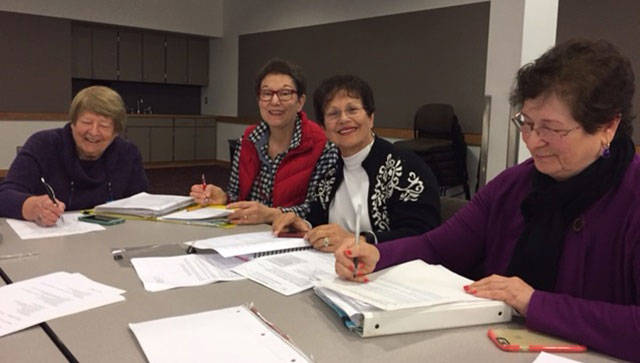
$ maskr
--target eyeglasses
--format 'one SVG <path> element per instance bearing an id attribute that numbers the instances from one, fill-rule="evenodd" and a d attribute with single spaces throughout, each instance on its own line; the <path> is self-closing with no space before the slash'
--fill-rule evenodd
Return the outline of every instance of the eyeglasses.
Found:
<path id="1" fill-rule="evenodd" d="M 267 89 L 260 90 L 259 95 L 259 99 L 262 101 L 271 101 L 274 94 L 277 94 L 279 100 L 283 101 L 287 101 L 291 100 L 294 94 L 297 94 L 297 90 L 284 88 L 286 89 L 281 89 L 276 91 Z"/>
<path id="2" fill-rule="evenodd" d="M 518 128 L 522 133 L 523 137 L 525 138 L 530 136 L 532 131 L 535 131 L 539 138 L 543 139 L 547 142 L 552 143 L 557 142 L 568 135 L 572 131 L 582 127 L 579 125 L 573 128 L 567 129 L 554 129 L 544 126 L 540 126 L 534 129 L 534 124 L 531 122 L 527 122 L 524 115 L 520 112 L 510 119 Z"/>
<path id="3" fill-rule="evenodd" d="M 335 121 L 341 118 L 343 111 L 345 115 L 349 117 L 353 117 L 359 114 L 363 109 L 362 107 L 347 107 L 344 111 L 340 110 L 335 109 L 328 112 L 324 115 L 325 120 L 331 121 Z"/>

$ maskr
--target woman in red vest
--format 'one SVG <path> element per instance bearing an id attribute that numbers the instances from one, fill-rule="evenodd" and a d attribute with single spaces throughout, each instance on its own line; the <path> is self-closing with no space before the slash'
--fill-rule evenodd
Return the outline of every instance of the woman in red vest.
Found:
<path id="1" fill-rule="evenodd" d="M 231 223 L 241 224 L 271 223 L 276 217 L 284 212 L 292 212 L 305 218 L 309 211 L 309 205 L 319 180 L 323 178 L 327 170 L 334 168 L 338 157 L 337 148 L 328 141 L 322 128 L 307 118 L 302 109 L 306 99 L 306 84 L 300 68 L 286 61 L 275 59 L 268 62 L 257 75 L 255 85 L 255 91 L 262 120 L 259 124 L 248 127 L 242 136 L 240 145 L 233 154 L 229 185 L 226 192 L 218 186 L 197 184 L 192 186 L 190 195 L 200 204 L 225 204 L 232 202 L 226 206 L 236 210 L 228 217 Z"/>

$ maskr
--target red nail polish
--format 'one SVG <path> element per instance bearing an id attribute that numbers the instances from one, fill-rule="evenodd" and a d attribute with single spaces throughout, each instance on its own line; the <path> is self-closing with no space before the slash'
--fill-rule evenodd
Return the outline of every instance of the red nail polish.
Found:
<path id="1" fill-rule="evenodd" d="M 463 288 L 466 292 L 467 291 L 469 290 L 469 286 L 468 285 L 464 285 Z"/>
<path id="2" fill-rule="evenodd" d="M 475 289 L 471 289 L 470 293 L 472 294 L 476 294 L 477 292 L 477 290 Z"/>
<path id="3" fill-rule="evenodd" d="M 366 276 L 363 281 L 365 283 L 369 282 L 369 280 Z"/>
<path id="4" fill-rule="evenodd" d="M 345 250 L 345 254 L 348 256 L 352 256 L 350 255 L 352 254 L 350 250 Z"/>
<path id="5" fill-rule="evenodd" d="M 364 264 L 363 262 L 359 262 L 358 265 L 358 269 L 362 269 L 364 268 Z"/>
<path id="6" fill-rule="evenodd" d="M 354 270 L 354 267 L 351 265 L 349 265 L 348 268 L 351 272 L 352 271 Z"/>

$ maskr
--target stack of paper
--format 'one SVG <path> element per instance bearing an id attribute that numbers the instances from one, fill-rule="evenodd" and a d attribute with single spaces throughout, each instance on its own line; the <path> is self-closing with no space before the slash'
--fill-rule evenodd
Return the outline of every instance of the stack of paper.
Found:
<path id="1" fill-rule="evenodd" d="M 211 249 L 215 250 L 224 257 L 229 257 L 263 253 L 275 253 L 289 251 L 296 249 L 307 249 L 312 248 L 310 244 L 302 238 L 287 238 L 275 237 L 272 232 L 255 232 L 221 236 L 202 240 L 192 241 L 194 247 L 198 249 Z"/>
<path id="2" fill-rule="evenodd" d="M 336 277 L 334 268 L 335 262 L 335 258 L 333 254 L 312 250 L 307 250 L 263 257 L 244 263 L 233 268 L 234 271 L 250 279 L 287 296 L 292 295 L 313 287 L 317 283 L 322 280 Z"/>
<path id="3" fill-rule="evenodd" d="M 185 207 L 193 203 L 193 198 L 188 196 L 149 194 L 145 192 L 141 192 L 130 197 L 106 203 L 95 207 L 95 214 L 105 213 L 110 214 L 124 214 L 145 217 L 157 217 Z"/>
<path id="4" fill-rule="evenodd" d="M 203 285 L 219 281 L 231 281 L 244 279 L 245 278 L 231 271 L 232 268 L 244 262 L 245 261 L 235 257 L 225 258 L 217 254 L 189 254 L 169 257 L 154 257 L 134 258 L 130 260 L 146 290 L 152 292 L 165 290 L 178 287 L 197 286 Z"/>
<path id="5" fill-rule="evenodd" d="M 369 276 L 370 282 L 364 284 L 337 279 L 321 281 L 315 289 L 317 295 L 338 312 L 340 316 L 350 320 L 346 325 L 362 336 L 369 336 L 491 323 L 510 321 L 512 309 L 503 302 L 479 298 L 464 292 L 463 286 L 473 282 L 439 265 L 430 265 L 420 260 L 415 260 L 374 273 Z"/>
<path id="6" fill-rule="evenodd" d="M 207 207 L 205 208 L 200 208 L 193 210 L 182 210 L 165 215 L 159 218 L 161 220 L 192 221 L 199 221 L 204 220 L 225 218 L 234 211 L 230 209 L 222 208 Z"/>
<path id="7" fill-rule="evenodd" d="M 290 340 L 272 328 L 272 324 L 263 320 L 257 313 L 244 306 L 238 306 L 194 314 L 129 324 L 149 362 L 252 362 L 310 362 L 308 358 L 292 344 Z"/>
<path id="8" fill-rule="evenodd" d="M 120 301 L 125 300 L 122 295 L 125 291 L 93 281 L 78 273 L 57 272 L 42 276 L 0 287 L 0 337 L 43 322 L 49 320 Z"/>
<path id="9" fill-rule="evenodd" d="M 55 225 L 48 227 L 42 227 L 33 222 L 21 220 L 7 219 L 7 222 L 21 239 L 30 239 L 54 237 L 93 232 L 105 230 L 105 228 L 97 224 L 78 221 L 78 217 L 82 214 L 78 212 L 69 212 L 63 214 L 62 218 L 59 219 Z"/>

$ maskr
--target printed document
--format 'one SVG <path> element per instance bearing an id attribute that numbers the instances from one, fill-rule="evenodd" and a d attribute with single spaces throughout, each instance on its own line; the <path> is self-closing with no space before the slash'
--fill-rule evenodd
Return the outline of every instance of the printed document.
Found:
<path id="1" fill-rule="evenodd" d="M 245 261 L 235 257 L 225 258 L 217 254 L 189 254 L 169 257 L 154 257 L 134 258 L 130 260 L 135 269 L 146 290 L 152 292 L 161 291 L 179 287 L 198 286 L 220 281 L 231 281 L 244 279 L 245 278 L 231 271 L 231 269 Z"/>
<path id="2" fill-rule="evenodd" d="M 295 248 L 311 248 L 310 244 L 302 238 L 289 238 L 275 237 L 271 231 L 264 232 L 244 233 L 224 236 L 194 241 L 194 247 L 200 249 L 214 249 L 224 257 L 229 257 L 253 254 L 257 253 L 279 251 Z"/>
<path id="3" fill-rule="evenodd" d="M 79 273 L 57 272 L 0 287 L 0 337 L 49 320 L 124 300 L 122 294 L 126 291 L 93 281 Z"/>
<path id="4" fill-rule="evenodd" d="M 63 214 L 63 217 L 59 219 L 55 225 L 48 227 L 42 227 L 33 222 L 13 219 L 6 219 L 7 222 L 20 238 L 24 240 L 30 239 L 56 237 L 69 235 L 86 233 L 96 231 L 102 231 L 106 229 L 102 226 L 94 223 L 89 223 L 78 221 L 78 217 L 82 215 L 80 212 L 68 212 Z"/>
<path id="5" fill-rule="evenodd" d="M 109 202 L 95 207 L 95 213 L 104 213 L 123 214 L 147 217 L 151 217 L 160 216 L 187 206 L 193 203 L 193 198 L 188 196 L 173 195 L 151 194 L 145 192 L 141 192 L 130 197 Z"/>
<path id="6" fill-rule="evenodd" d="M 281 335 L 255 313 L 244 306 L 238 306 L 218 310 L 129 324 L 141 347 L 149 363 L 170 362 L 260 362 L 264 363 L 277 362 L 310 362 L 308 358 L 293 345 L 287 337 Z"/>
<path id="7" fill-rule="evenodd" d="M 198 220 L 217 219 L 224 218 L 231 214 L 234 210 L 223 208 L 219 208 L 208 207 L 204 208 L 200 208 L 193 210 L 182 210 L 171 213 L 157 219 L 164 220 L 184 220 L 189 221 Z"/>
<path id="8" fill-rule="evenodd" d="M 335 258 L 333 254 L 312 250 L 293 252 L 257 258 L 233 268 L 234 271 L 250 279 L 287 296 L 292 295 L 313 287 L 318 281 L 336 277 L 334 266 L 335 264 Z"/>
<path id="9" fill-rule="evenodd" d="M 421 260 L 413 260 L 369 275 L 370 282 L 365 284 L 348 281 L 337 278 L 322 281 L 319 286 L 335 291 L 341 294 L 367 303 L 384 310 L 393 310 L 440 305 L 449 303 L 460 302 L 488 301 L 464 292 L 463 286 L 472 283 L 473 281 L 456 274 L 440 265 L 430 265 Z"/>

